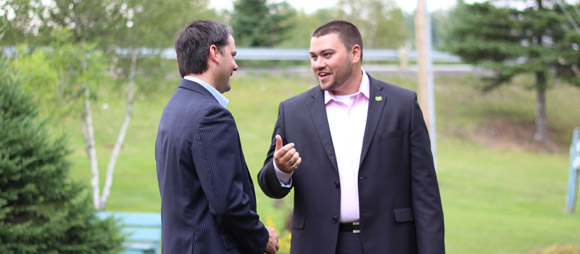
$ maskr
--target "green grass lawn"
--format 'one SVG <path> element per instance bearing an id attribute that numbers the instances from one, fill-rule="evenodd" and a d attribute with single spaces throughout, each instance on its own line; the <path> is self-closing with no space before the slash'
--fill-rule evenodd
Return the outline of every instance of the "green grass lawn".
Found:
<path id="1" fill-rule="evenodd" d="M 580 244 L 580 215 L 565 213 L 565 197 L 568 183 L 569 157 L 567 150 L 571 138 L 572 128 L 580 125 L 579 89 L 560 87 L 549 90 L 547 109 L 552 138 L 559 150 L 547 152 L 530 141 L 512 140 L 510 136 L 487 137 L 480 127 L 489 122 L 503 126 L 519 126 L 515 133 L 530 135 L 524 131 L 534 127 L 535 93 L 527 89 L 524 78 L 513 85 L 485 94 L 473 88 L 482 82 L 475 78 L 468 77 L 440 77 L 436 79 L 437 137 L 437 167 L 445 216 L 447 252 L 452 254 L 473 253 L 526 253 L 553 245 Z M 160 84 L 159 92 L 149 97 L 139 96 L 135 104 L 134 116 L 129 128 L 125 144 L 118 159 L 112 191 L 107 208 L 111 211 L 127 211 L 160 212 L 160 201 L 155 171 L 154 145 L 158 121 L 165 103 L 180 80 L 173 78 Z M 271 74 L 249 73 L 245 75 L 233 75 L 231 91 L 225 94 L 230 101 L 229 107 L 237 122 L 247 163 L 255 180 L 267 152 L 280 101 L 316 85 L 313 77 L 304 77 L 288 74 L 277 75 Z M 119 92 L 102 93 L 93 108 L 100 170 L 105 171 L 118 130 L 125 113 L 123 100 Z M 257 188 L 258 211 L 266 224 L 275 225 L 281 234 L 281 253 L 288 253 L 290 234 L 284 229 L 292 206 L 292 196 L 280 201 L 269 199 Z M 73 179 L 89 184 L 90 172 L 80 132 L 80 121 L 69 118 L 63 128 L 69 133 Z M 381 79 L 415 90 L 415 80 L 394 76 L 376 75 Z M 102 110 L 101 103 L 109 103 L 109 110 Z M 502 144 L 494 145 L 480 140 L 495 141 Z"/>

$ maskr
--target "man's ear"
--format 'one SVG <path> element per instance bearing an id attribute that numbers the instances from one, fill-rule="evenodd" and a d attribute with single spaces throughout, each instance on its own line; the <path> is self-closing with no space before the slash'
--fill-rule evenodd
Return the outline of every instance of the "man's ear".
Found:
<path id="1" fill-rule="evenodd" d="M 209 53 L 208 57 L 210 61 L 215 63 L 218 64 L 219 64 L 219 60 L 217 56 L 219 54 L 219 50 L 216 46 L 212 44 L 209 49 Z"/>
<path id="2" fill-rule="evenodd" d="M 360 62 L 362 52 L 360 46 L 357 44 L 356 44 L 352 47 L 351 51 L 352 57 L 352 61 L 353 63 Z"/>

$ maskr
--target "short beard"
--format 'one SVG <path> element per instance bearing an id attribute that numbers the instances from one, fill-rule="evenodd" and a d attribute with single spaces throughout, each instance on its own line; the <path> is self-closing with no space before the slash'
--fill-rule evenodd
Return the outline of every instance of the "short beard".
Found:
<path id="1" fill-rule="evenodd" d="M 328 86 L 326 90 L 331 91 L 337 90 L 338 89 L 343 86 L 346 81 L 351 77 L 352 73 L 352 63 L 348 62 L 347 63 L 344 69 L 344 72 L 342 72 L 342 69 L 336 72 L 335 73 L 333 82 Z M 338 74 L 340 75 L 335 75 Z"/>

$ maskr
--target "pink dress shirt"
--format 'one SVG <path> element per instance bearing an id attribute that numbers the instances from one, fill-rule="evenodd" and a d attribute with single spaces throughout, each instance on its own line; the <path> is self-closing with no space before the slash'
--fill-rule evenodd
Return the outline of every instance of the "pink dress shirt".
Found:
<path id="1" fill-rule="evenodd" d="M 340 219 L 341 222 L 348 222 L 359 221 L 360 215 L 359 207 L 358 184 L 358 173 L 368 110 L 369 94 L 370 85 L 368 77 L 364 71 L 358 93 L 349 95 L 337 96 L 326 90 L 324 96 L 328 121 L 338 166 L 340 181 L 341 200 Z M 273 159 L 274 167 L 278 178 L 282 186 L 287 187 L 291 187 L 291 179 L 292 173 L 289 174 L 281 171 L 276 165 Z"/>
<path id="2" fill-rule="evenodd" d="M 350 95 L 337 96 L 327 91 L 325 93 L 325 99 L 326 109 L 330 130 L 337 161 L 340 180 L 341 201 L 340 218 L 340 222 L 349 222 L 358 221 L 360 217 L 359 207 L 358 178 L 358 174 L 360 163 L 360 159 L 368 111 L 369 93 L 369 82 L 368 77 L 363 70 L 363 76 L 358 93 Z"/>

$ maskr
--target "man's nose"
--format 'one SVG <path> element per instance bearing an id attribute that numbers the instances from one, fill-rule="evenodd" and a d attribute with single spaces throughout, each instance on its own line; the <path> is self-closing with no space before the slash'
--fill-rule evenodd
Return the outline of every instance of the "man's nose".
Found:
<path id="1" fill-rule="evenodd" d="M 325 63 L 323 59 L 319 57 L 315 59 L 312 59 L 311 62 L 311 66 L 315 69 L 319 69 L 325 66 Z"/>

